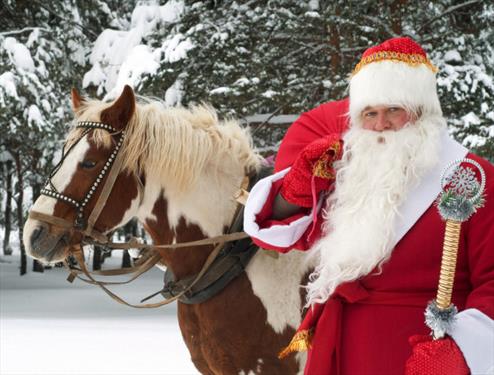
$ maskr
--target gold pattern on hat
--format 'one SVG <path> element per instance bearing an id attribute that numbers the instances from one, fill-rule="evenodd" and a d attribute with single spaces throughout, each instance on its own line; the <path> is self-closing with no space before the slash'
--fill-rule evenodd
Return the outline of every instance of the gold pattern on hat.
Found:
<path id="1" fill-rule="evenodd" d="M 438 71 L 438 70 L 427 57 L 419 54 L 412 54 L 400 53 L 392 51 L 381 51 L 372 54 L 361 59 L 361 60 L 356 66 L 352 73 L 352 76 L 356 74 L 365 66 L 373 62 L 388 60 L 398 62 L 403 62 L 411 66 L 416 66 L 424 64 L 435 73 Z"/>

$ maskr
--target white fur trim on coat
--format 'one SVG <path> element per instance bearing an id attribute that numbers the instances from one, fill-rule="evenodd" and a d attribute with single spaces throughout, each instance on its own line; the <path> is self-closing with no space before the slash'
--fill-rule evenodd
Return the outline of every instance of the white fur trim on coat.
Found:
<path id="1" fill-rule="evenodd" d="M 258 239 L 263 242 L 277 247 L 288 248 L 297 242 L 312 223 L 312 211 L 306 216 L 304 216 L 286 225 L 275 225 L 268 228 L 261 229 L 256 222 L 256 215 L 261 211 L 265 204 L 271 190 L 273 182 L 283 178 L 290 168 L 287 168 L 283 170 L 265 178 L 256 183 L 250 192 L 244 211 L 244 231 L 250 236 Z M 320 201 L 318 209 L 320 208 L 321 203 Z"/>
<path id="2" fill-rule="evenodd" d="M 494 320 L 478 310 L 473 308 L 462 311 L 456 315 L 456 321 L 451 332 L 449 333 L 461 350 L 470 369 L 472 375 L 494 375 Z"/>
<path id="3" fill-rule="evenodd" d="M 388 61 L 372 62 L 365 66 L 350 79 L 349 94 L 350 102 L 349 106 L 350 116 L 353 124 L 359 125 L 361 112 L 368 106 L 387 105 L 395 105 L 416 110 L 420 109 L 422 115 L 443 115 L 437 93 L 435 73 L 430 68 L 423 64 L 412 66 L 404 62 Z"/>
<path id="4" fill-rule="evenodd" d="M 453 161 L 464 158 L 469 150 L 450 137 L 446 129 L 440 134 L 440 148 L 437 165 L 425 175 L 419 185 L 413 188 L 409 193 L 404 203 L 398 208 L 400 215 L 397 217 L 394 230 L 395 235 L 393 245 L 396 245 L 413 226 L 422 215 L 431 205 L 441 192 L 441 177 L 446 167 Z"/>

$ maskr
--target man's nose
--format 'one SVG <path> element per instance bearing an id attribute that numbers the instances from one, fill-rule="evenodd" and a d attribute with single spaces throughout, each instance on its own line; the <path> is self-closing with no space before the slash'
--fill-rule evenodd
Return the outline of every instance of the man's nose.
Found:
<path id="1" fill-rule="evenodd" d="M 376 120 L 375 130 L 380 131 L 382 131 L 390 128 L 391 126 L 391 125 L 388 119 L 386 118 L 385 114 L 378 114 Z"/>

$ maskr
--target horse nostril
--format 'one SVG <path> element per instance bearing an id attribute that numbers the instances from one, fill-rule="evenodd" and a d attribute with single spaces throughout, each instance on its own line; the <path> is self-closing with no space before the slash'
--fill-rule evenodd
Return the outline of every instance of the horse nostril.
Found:
<path id="1" fill-rule="evenodd" d="M 43 235 L 46 231 L 46 228 L 42 226 L 37 226 L 32 232 L 30 238 L 31 246 L 32 244 L 34 248 L 35 247 L 34 245 L 42 239 Z"/>

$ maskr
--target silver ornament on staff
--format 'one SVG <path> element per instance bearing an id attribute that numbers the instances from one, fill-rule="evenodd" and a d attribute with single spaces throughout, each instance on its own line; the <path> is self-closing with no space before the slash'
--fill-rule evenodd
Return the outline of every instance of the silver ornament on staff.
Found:
<path id="1" fill-rule="evenodd" d="M 426 325 L 430 328 L 434 339 L 442 338 L 451 331 L 458 309 L 451 302 L 459 243 L 461 228 L 461 224 L 469 219 L 479 208 L 483 206 L 484 200 L 483 194 L 486 180 L 484 171 L 478 162 L 468 158 L 451 162 L 445 169 L 441 178 L 441 193 L 436 204 L 441 217 L 446 222 L 439 282 L 436 298 L 429 303 L 425 312 Z M 476 168 L 480 177 L 479 183 L 474 169 L 462 165 L 469 164 Z"/>

